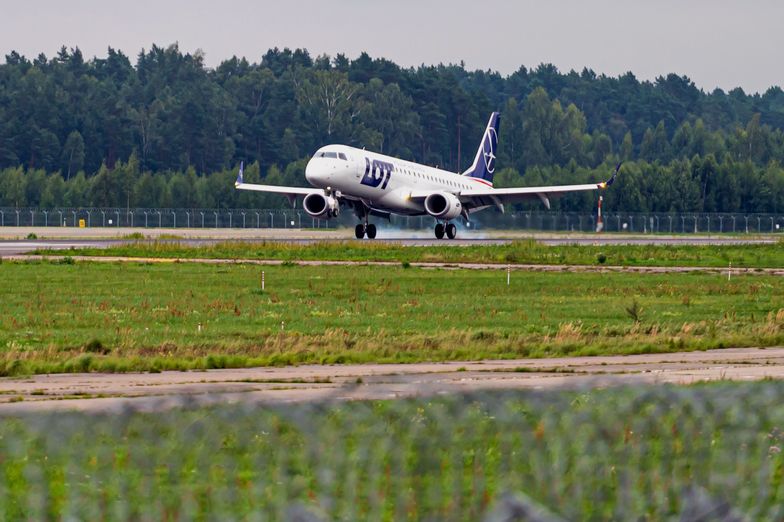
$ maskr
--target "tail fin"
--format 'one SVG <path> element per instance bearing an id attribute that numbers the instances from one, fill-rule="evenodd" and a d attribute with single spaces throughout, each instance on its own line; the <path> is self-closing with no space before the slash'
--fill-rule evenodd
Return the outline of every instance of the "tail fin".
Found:
<path id="1" fill-rule="evenodd" d="M 241 161 L 238 176 L 235 182 L 235 187 L 240 185 L 243 184 L 244 165 L 244 161 Z"/>
<path id="2" fill-rule="evenodd" d="M 498 139 L 498 133 L 500 122 L 500 114 L 497 112 L 493 112 L 490 117 L 481 143 L 475 157 L 473 164 L 461 175 L 481 179 L 492 185 L 495 168 L 495 164 Z"/>

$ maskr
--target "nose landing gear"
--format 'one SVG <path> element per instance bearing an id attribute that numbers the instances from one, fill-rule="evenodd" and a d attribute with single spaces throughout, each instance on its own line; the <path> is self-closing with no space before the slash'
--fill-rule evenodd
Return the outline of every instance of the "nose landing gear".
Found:
<path id="1" fill-rule="evenodd" d="M 440 223 L 437 223 L 434 230 L 436 239 L 443 239 L 445 235 L 449 239 L 454 239 L 456 236 L 456 226 L 452 223 L 448 223 L 444 224 Z"/>

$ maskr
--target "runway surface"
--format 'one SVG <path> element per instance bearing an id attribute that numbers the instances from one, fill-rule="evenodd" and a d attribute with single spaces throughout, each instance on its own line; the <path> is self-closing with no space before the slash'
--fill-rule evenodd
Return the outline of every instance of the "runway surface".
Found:
<path id="1" fill-rule="evenodd" d="M 233 403 L 247 401 L 296 402 L 334 400 L 392 399 L 496 389 L 529 389 L 590 388 L 611 386 L 672 383 L 685 384 L 717 380 L 754 381 L 769 378 L 784 379 L 784 347 L 762 349 L 748 348 L 665 354 L 462 362 L 377 365 L 306 366 L 134 374 L 64 374 L 0 379 L 0 415 L 39 411 L 64 410 L 81 410 L 93 412 L 115 412 L 129 407 L 146 411 L 158 411 L 189 404 Z"/>
<path id="2" fill-rule="evenodd" d="M 355 240 L 351 230 L 245 229 L 137 229 L 37 227 L 33 228 L 0 227 L 0 256 L 20 255 L 38 249 L 103 248 L 139 240 L 126 238 L 131 234 L 143 234 L 146 241 L 171 241 L 192 245 L 211 244 L 222 241 L 243 241 L 250 242 L 273 241 L 304 244 L 331 241 Z M 737 236 L 625 235 L 525 233 L 516 231 L 466 232 L 454 240 L 438 240 L 432 237 L 430 231 L 414 231 L 410 232 L 390 231 L 386 238 L 382 229 L 380 238 L 365 241 L 381 244 L 396 244 L 404 246 L 466 246 L 507 244 L 515 240 L 534 240 L 547 245 L 579 244 L 584 245 L 640 244 L 661 245 L 730 245 L 764 243 L 774 243 L 784 236 Z M 32 234 L 41 239 L 29 240 L 24 238 Z"/>

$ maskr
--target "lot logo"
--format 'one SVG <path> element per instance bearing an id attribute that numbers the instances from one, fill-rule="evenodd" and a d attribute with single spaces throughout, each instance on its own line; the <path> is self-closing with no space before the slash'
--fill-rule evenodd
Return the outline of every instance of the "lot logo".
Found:
<path id="1" fill-rule="evenodd" d="M 366 164 L 364 175 L 359 183 L 372 187 L 380 187 L 382 190 L 385 189 L 390 179 L 391 173 L 394 168 L 391 163 L 375 160 L 371 161 L 367 158 L 365 158 Z"/>
<path id="2" fill-rule="evenodd" d="M 496 157 L 495 154 L 495 148 L 498 138 L 495 128 L 489 127 L 485 135 L 483 143 L 483 153 L 486 169 L 488 173 L 493 174 L 494 172 L 494 166 Z"/>

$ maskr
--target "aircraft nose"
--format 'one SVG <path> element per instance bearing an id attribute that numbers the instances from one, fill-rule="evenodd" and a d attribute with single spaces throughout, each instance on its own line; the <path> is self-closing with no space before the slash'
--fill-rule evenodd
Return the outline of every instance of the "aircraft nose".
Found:
<path id="1" fill-rule="evenodd" d="M 322 165 L 320 165 L 318 161 L 311 159 L 306 166 L 305 173 L 306 180 L 313 186 L 321 186 L 326 180 L 326 172 Z"/>

